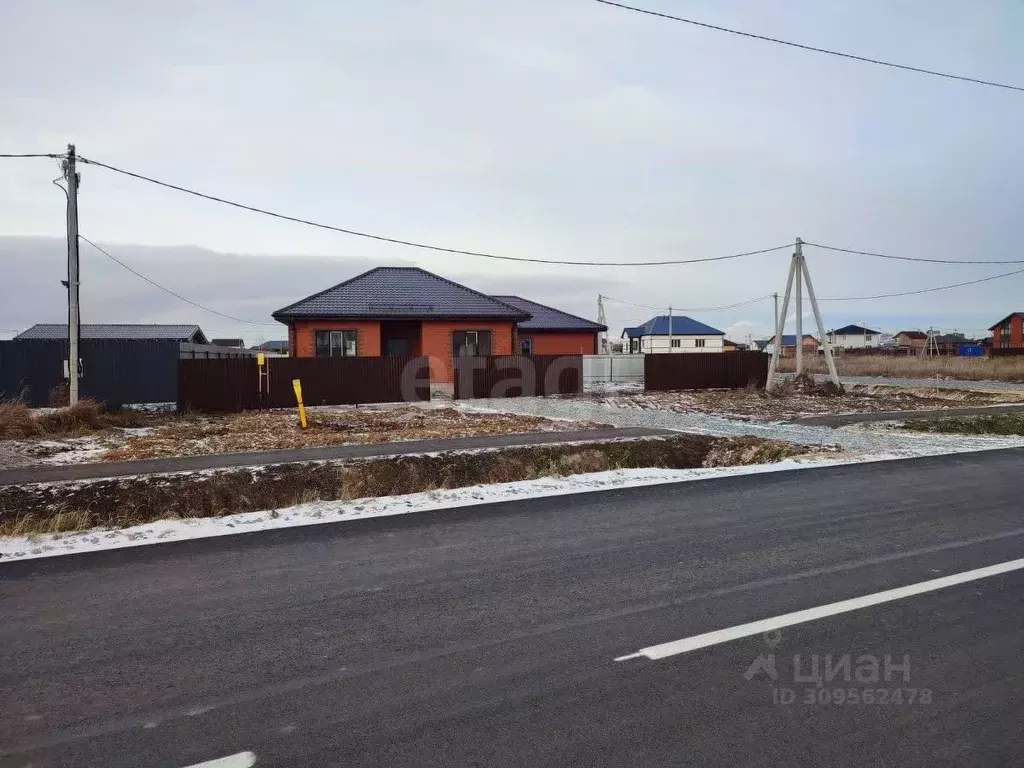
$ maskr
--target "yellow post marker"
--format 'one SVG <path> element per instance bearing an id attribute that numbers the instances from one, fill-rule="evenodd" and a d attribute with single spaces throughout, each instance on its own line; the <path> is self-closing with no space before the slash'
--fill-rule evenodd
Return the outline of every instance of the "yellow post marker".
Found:
<path id="1" fill-rule="evenodd" d="M 258 367 L 262 368 L 265 363 L 265 355 L 262 353 L 257 353 L 257 361 Z"/>
<path id="2" fill-rule="evenodd" d="M 302 395 L 301 381 L 298 378 L 292 381 L 297 401 L 301 428 L 305 430 L 308 426 Z"/>

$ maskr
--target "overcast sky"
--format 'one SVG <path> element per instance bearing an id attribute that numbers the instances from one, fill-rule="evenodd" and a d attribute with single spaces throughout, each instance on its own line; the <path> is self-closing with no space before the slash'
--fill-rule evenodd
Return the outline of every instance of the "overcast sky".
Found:
<path id="1" fill-rule="evenodd" d="M 310 2 L 176 0 L 172 2 L 4 0 L 0 38 L 0 152 L 58 152 L 73 141 L 82 155 L 207 192 L 338 226 L 448 246 L 516 256 L 627 261 L 715 256 L 779 245 L 796 238 L 871 251 L 936 258 L 1023 258 L 1021 227 L 1024 95 L 823 56 L 665 21 L 582 0 L 358 0 Z M 83 166 L 80 231 L 152 279 L 225 313 L 269 325 L 244 325 L 200 311 L 154 288 L 82 245 L 83 322 L 197 322 L 210 334 L 283 339 L 269 312 L 378 264 L 416 264 L 485 291 L 514 292 L 594 318 L 597 293 L 640 304 L 689 308 L 733 303 L 784 288 L 788 252 L 696 266 L 613 268 L 518 265 L 416 250 L 268 219 Z M 1010 0 L 968 3 L 957 0 L 635 0 L 649 8 L 805 43 L 993 80 L 1024 85 L 1024 4 Z M 0 329 L 64 321 L 64 196 L 49 183 L 58 173 L 55 160 L 0 160 Z M 918 297 L 823 304 L 826 326 L 862 321 L 895 332 L 900 326 L 977 330 L 1024 306 L 1024 274 L 981 285 Z M 948 266 L 892 262 L 807 249 L 808 262 L 821 297 L 856 296 L 937 286 L 1009 271 L 1013 266 Z M 771 301 L 732 311 L 691 313 L 738 339 L 770 332 Z M 608 303 L 613 333 L 655 312 Z"/>

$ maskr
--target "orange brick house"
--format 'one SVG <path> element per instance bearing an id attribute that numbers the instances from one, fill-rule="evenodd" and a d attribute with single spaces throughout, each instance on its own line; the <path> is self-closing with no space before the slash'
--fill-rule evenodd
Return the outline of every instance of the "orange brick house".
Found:
<path id="1" fill-rule="evenodd" d="M 593 353 L 597 333 L 605 327 L 516 297 L 492 297 L 419 268 L 405 267 L 378 267 L 274 312 L 272 317 L 288 326 L 289 347 L 294 357 L 337 356 L 429 356 L 432 383 L 446 385 L 453 381 L 453 358 L 464 355 L 567 354 Z M 526 305 L 563 317 L 562 322 L 571 326 L 565 334 L 552 327 L 523 330 L 521 339 L 518 328 L 535 317 Z M 584 344 L 583 335 L 589 335 L 590 341 Z"/>
<path id="2" fill-rule="evenodd" d="M 990 328 L 993 334 L 992 344 L 993 348 L 1024 348 L 1024 312 L 1014 312 L 1009 315 Z"/>

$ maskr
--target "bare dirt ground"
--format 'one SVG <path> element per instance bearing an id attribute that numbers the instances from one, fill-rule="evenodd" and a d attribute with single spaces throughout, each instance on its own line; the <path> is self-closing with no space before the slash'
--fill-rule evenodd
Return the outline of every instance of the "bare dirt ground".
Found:
<path id="1" fill-rule="evenodd" d="M 323 408 L 310 409 L 308 430 L 300 430 L 295 412 L 280 410 L 219 415 L 167 417 L 165 423 L 141 429 L 108 429 L 86 437 L 8 441 L 0 441 L 0 468 L 42 463 L 70 463 L 90 461 L 113 461 L 350 444 L 380 443 L 438 438 L 571 431 L 604 426 L 593 422 L 561 421 L 536 416 L 485 412 L 469 412 L 451 407 L 422 407 L 413 405 Z"/>
<path id="2" fill-rule="evenodd" d="M 847 386 L 847 394 L 832 396 L 819 392 L 791 392 L 778 396 L 755 390 L 724 390 L 649 392 L 642 391 L 584 395 L 586 399 L 615 407 L 648 410 L 664 410 L 680 413 L 706 413 L 748 420 L 778 421 L 808 416 L 936 409 L 1024 402 L 1024 393 L 903 388 L 874 385 Z"/>

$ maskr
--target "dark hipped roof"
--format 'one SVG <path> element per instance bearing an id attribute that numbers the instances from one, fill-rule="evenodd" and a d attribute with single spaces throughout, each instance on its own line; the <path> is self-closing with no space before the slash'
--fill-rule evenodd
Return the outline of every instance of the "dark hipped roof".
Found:
<path id="1" fill-rule="evenodd" d="M 671 335 L 719 335 L 724 336 L 724 332 L 686 316 L 674 315 L 671 318 Z M 654 317 L 639 328 L 641 336 L 666 336 L 670 335 L 668 315 Z"/>
<path id="2" fill-rule="evenodd" d="M 597 332 L 606 331 L 607 327 L 586 319 L 513 295 L 497 295 L 493 298 L 531 315 L 530 319 L 518 322 L 518 329 L 525 331 L 572 331 Z"/>
<path id="3" fill-rule="evenodd" d="M 851 324 L 835 330 L 831 332 L 835 335 L 875 335 L 879 334 L 879 331 L 871 330 L 855 324 Z"/>
<path id="4" fill-rule="evenodd" d="M 992 331 L 999 327 L 1011 319 L 1018 316 L 1024 316 L 1024 311 L 1016 311 L 1018 312 L 1013 312 L 989 328 L 988 330 Z"/>
<path id="5" fill-rule="evenodd" d="M 287 352 L 289 349 L 289 342 L 286 340 L 271 340 L 250 348 L 250 349 L 255 351 L 276 352 Z"/>
<path id="6" fill-rule="evenodd" d="M 85 340 L 112 340 L 121 339 L 144 340 L 171 340 L 203 344 L 207 343 L 207 339 L 198 325 L 134 324 L 82 324 L 80 328 L 80 339 Z M 68 324 L 36 324 L 14 338 L 18 340 L 47 339 L 66 339 L 68 335 Z"/>
<path id="7" fill-rule="evenodd" d="M 422 269 L 413 267 L 378 267 L 318 293 L 312 295 L 273 313 L 274 319 L 315 318 L 502 318 L 513 320 L 527 320 L 529 314 L 491 297 Z"/>
<path id="8" fill-rule="evenodd" d="M 215 346 L 234 348 L 244 348 L 244 341 L 240 338 L 213 338 L 210 343 Z"/>

